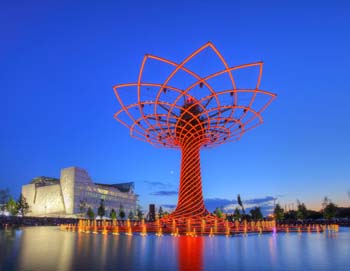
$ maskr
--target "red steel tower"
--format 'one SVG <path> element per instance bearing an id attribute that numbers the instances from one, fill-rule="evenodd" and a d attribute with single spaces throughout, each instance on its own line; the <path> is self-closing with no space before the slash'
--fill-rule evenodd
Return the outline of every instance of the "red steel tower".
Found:
<path id="1" fill-rule="evenodd" d="M 178 203 L 175 210 L 170 216 L 174 218 L 199 217 L 206 216 L 208 212 L 205 207 L 203 199 L 200 163 L 200 152 L 201 148 L 213 147 L 227 142 L 239 140 L 243 134 L 259 125 L 263 122 L 261 114 L 274 99 L 277 95 L 260 89 L 263 63 L 259 62 L 230 67 L 213 44 L 209 41 L 180 63 L 175 62 L 156 56 L 148 54 L 144 56 L 137 82 L 117 85 L 113 87 L 116 96 L 121 107 L 114 116 L 117 120 L 130 129 L 131 136 L 159 147 L 175 148 L 180 149 L 182 153 L 180 183 Z M 222 69 L 204 76 L 189 68 L 192 60 L 205 50 L 209 50 L 217 56 L 222 66 Z M 151 60 L 168 66 L 172 69 L 167 73 L 165 79 L 160 82 L 144 79 L 145 67 Z M 246 80 L 250 82 L 241 71 L 255 75 L 252 86 L 243 86 L 238 80 Z M 158 73 L 166 73 L 165 69 L 158 69 Z M 181 80 L 179 75 L 184 76 Z"/>

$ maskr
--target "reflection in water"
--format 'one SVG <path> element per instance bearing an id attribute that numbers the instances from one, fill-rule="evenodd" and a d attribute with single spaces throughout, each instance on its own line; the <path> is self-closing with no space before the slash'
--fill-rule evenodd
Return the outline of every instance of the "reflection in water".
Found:
<path id="1" fill-rule="evenodd" d="M 183 237 L 179 237 L 178 246 L 178 254 L 179 270 L 203 270 L 203 239 L 206 237 L 197 237 L 181 236 Z"/>
<path id="2" fill-rule="evenodd" d="M 227 238 L 223 236 L 210 237 L 191 237 L 183 236 L 176 238 L 166 235 L 159 237 L 152 235 L 142 237 L 136 234 L 132 236 L 92 234 L 62 231 L 54 227 L 29 227 L 22 230 L 0 230 L 0 270 L 106 270 L 287 270 L 343 270 L 350 265 L 350 231 L 346 228 L 334 234 L 301 234 L 295 233 L 271 235 L 272 234 L 260 235 L 238 236 Z"/>
<path id="3" fill-rule="evenodd" d="M 75 236 L 67 232 L 58 232 L 52 235 L 52 231 L 48 231 L 46 227 L 40 227 L 36 228 L 27 228 L 24 230 L 20 240 L 20 248 L 18 266 L 18 270 L 43 270 L 46 268 L 50 270 L 70 270 L 73 253 L 73 248 L 75 241 Z"/>
<path id="4" fill-rule="evenodd" d="M 271 263 L 274 265 L 276 264 L 276 248 L 277 250 L 276 245 L 276 241 L 277 235 L 275 231 L 269 238 L 269 251 Z"/>

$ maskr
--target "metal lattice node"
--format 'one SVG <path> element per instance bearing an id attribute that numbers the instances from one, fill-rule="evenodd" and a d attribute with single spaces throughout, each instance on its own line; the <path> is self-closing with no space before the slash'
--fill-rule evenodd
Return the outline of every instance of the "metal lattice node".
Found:
<path id="1" fill-rule="evenodd" d="M 130 129 L 131 136 L 159 147 L 178 148 L 182 152 L 180 184 L 178 204 L 175 211 L 171 214 L 171 218 L 178 218 L 196 216 L 204 216 L 208 213 L 203 203 L 200 163 L 200 149 L 219 145 L 227 142 L 239 140 L 244 133 L 263 123 L 261 114 L 275 98 L 275 94 L 260 89 L 263 62 L 258 62 L 230 67 L 213 44 L 208 42 L 193 53 L 180 63 L 176 63 L 157 56 L 147 54 L 143 59 L 137 82 L 117 85 L 113 87 L 116 96 L 121 107 L 114 116 L 117 120 Z M 211 49 L 219 59 L 224 68 L 211 74 L 203 76 L 186 67 L 189 62 L 205 49 Z M 146 62 L 151 60 L 172 66 L 173 69 L 163 82 L 146 81 L 143 77 Z M 258 74 L 253 88 L 238 88 L 234 73 L 241 70 L 254 67 L 258 69 Z M 187 87 L 179 87 L 172 84 L 172 80 L 179 72 L 184 73 L 192 78 L 189 82 Z M 212 84 L 213 79 L 220 79 L 223 75 L 227 77 L 230 84 L 226 89 L 216 89 Z M 130 101 L 128 94 L 135 94 L 135 101 Z M 122 92 L 127 94 L 126 98 L 122 98 Z M 150 91 L 154 97 L 149 99 Z"/>

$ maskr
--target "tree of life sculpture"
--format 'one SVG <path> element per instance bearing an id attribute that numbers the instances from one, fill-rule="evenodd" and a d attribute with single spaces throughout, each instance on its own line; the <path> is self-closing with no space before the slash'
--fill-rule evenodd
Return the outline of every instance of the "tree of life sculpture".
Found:
<path id="1" fill-rule="evenodd" d="M 209 41 L 180 63 L 174 62 L 154 55 L 146 54 L 143 59 L 137 82 L 114 85 L 114 91 L 121 108 L 113 115 L 117 120 L 130 129 L 131 136 L 149 143 L 158 147 L 175 148 L 180 149 L 182 154 L 178 203 L 174 212 L 169 215 L 174 219 L 193 217 L 202 217 L 208 214 L 203 202 L 200 162 L 200 152 L 202 148 L 213 147 L 227 142 L 239 140 L 243 134 L 259 125 L 263 122 L 261 114 L 274 99 L 277 95 L 260 89 L 263 63 L 259 62 L 230 67 L 213 44 Z M 203 76 L 188 68 L 188 64 L 205 49 L 212 50 L 222 63 L 223 68 L 213 73 Z M 160 82 L 146 81 L 143 77 L 146 63 L 152 60 L 160 62 L 171 67 L 172 71 L 168 73 L 166 78 Z M 253 86 L 240 88 L 234 73 L 251 68 L 257 69 L 257 75 Z M 174 78 L 180 73 L 187 76 L 178 87 Z M 224 80 L 228 81 L 230 86 L 225 87 Z M 135 99 L 130 98 L 134 95 Z"/>

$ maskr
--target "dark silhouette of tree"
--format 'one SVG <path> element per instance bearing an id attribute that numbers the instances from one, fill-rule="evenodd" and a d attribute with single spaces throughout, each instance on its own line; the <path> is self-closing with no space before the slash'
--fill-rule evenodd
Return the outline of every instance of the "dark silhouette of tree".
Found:
<path id="1" fill-rule="evenodd" d="M 337 207 L 337 211 L 336 216 L 339 218 L 349 218 L 350 216 L 350 207 Z"/>
<path id="2" fill-rule="evenodd" d="M 26 200 L 27 199 L 23 196 L 22 192 L 20 196 L 20 197 L 17 202 L 17 210 L 20 215 L 24 216 L 28 213 L 29 209 L 29 205 Z"/>
<path id="3" fill-rule="evenodd" d="M 87 211 L 87 215 L 90 219 L 94 219 L 95 215 L 95 214 L 91 207 L 89 207 Z"/>
<path id="4" fill-rule="evenodd" d="M 321 219 L 323 217 L 323 213 L 318 211 L 310 210 L 308 210 L 307 219 Z"/>
<path id="5" fill-rule="evenodd" d="M 307 213 L 308 213 L 307 209 L 304 203 L 301 203 L 298 199 L 297 201 L 297 219 L 301 219 L 302 220 L 306 218 L 307 217 Z"/>
<path id="6" fill-rule="evenodd" d="M 120 204 L 119 211 L 119 217 L 122 219 L 124 219 L 126 215 L 122 204 Z"/>
<path id="7" fill-rule="evenodd" d="M 274 216 L 276 220 L 283 220 L 284 218 L 284 210 L 285 209 L 281 208 L 280 204 L 277 203 L 274 209 Z"/>
<path id="8" fill-rule="evenodd" d="M 285 212 L 284 217 L 286 219 L 292 220 L 296 220 L 297 218 L 297 212 L 293 210 L 289 210 L 288 212 Z"/>
<path id="9" fill-rule="evenodd" d="M 235 220 L 240 220 L 241 218 L 241 214 L 239 208 L 236 207 L 234 211 L 234 215 L 233 215 Z"/>
<path id="10" fill-rule="evenodd" d="M 237 201 L 242 210 L 243 215 L 247 214 L 245 212 L 245 211 L 241 198 L 239 193 L 237 196 Z"/>
<path id="11" fill-rule="evenodd" d="M 259 220 L 263 218 L 263 217 L 260 207 L 257 206 L 252 209 L 250 211 L 251 216 L 253 220 Z"/>
<path id="12" fill-rule="evenodd" d="M 330 201 L 329 202 L 323 210 L 323 215 L 325 219 L 331 219 L 335 217 L 337 212 L 337 206 L 335 204 Z"/>
<path id="13" fill-rule="evenodd" d="M 105 214 L 105 206 L 104 199 L 101 199 L 100 201 L 100 205 L 98 209 L 98 216 L 100 216 L 102 218 Z"/>
<path id="14" fill-rule="evenodd" d="M 113 209 L 110 211 L 110 218 L 113 220 L 115 220 L 117 217 L 116 211 Z"/>
<path id="15" fill-rule="evenodd" d="M 322 203 L 322 209 L 325 209 L 327 205 L 328 205 L 330 201 L 327 196 L 325 196 Z"/>
<path id="16" fill-rule="evenodd" d="M 141 209 L 141 206 L 137 205 L 139 206 L 137 206 L 136 215 L 140 221 L 143 217 L 143 213 Z"/>
<path id="17" fill-rule="evenodd" d="M 159 219 L 160 218 L 162 218 L 164 214 L 162 207 L 163 206 L 160 206 L 158 212 Z"/>

